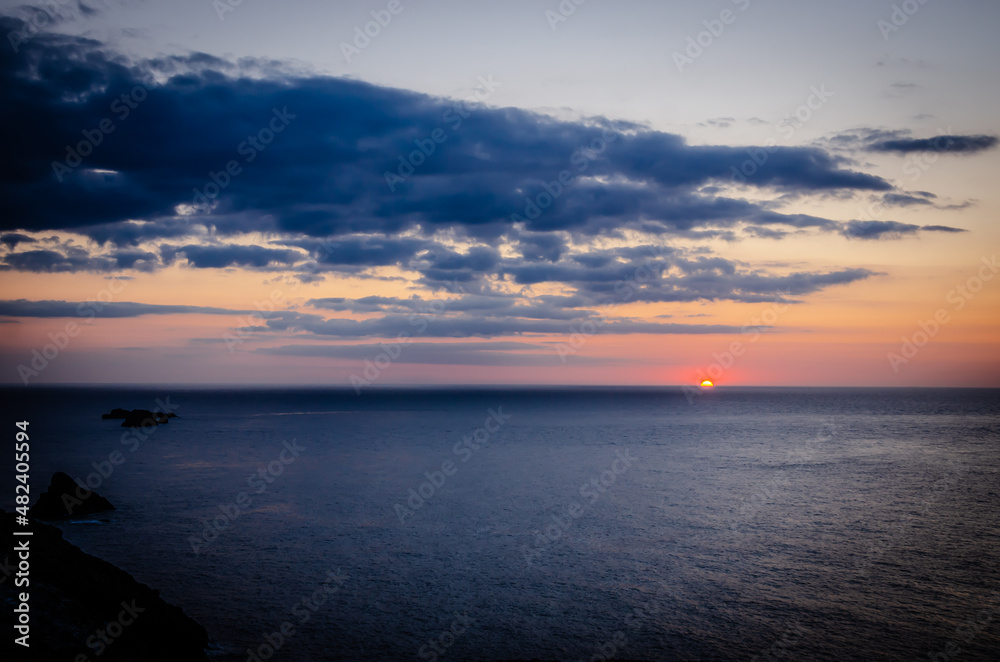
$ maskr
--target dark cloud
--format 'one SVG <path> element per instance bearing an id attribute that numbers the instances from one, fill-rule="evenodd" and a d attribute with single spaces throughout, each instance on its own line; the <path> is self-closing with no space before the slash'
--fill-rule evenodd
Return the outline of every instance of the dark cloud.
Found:
<path id="1" fill-rule="evenodd" d="M 571 286 L 576 290 L 573 306 L 597 306 L 612 303 L 643 302 L 651 303 L 708 300 L 730 300 L 746 302 L 783 301 L 790 295 L 805 295 L 829 286 L 852 283 L 872 276 L 873 272 L 862 269 L 849 269 L 826 273 L 801 272 L 783 275 L 766 273 L 723 258 L 713 257 L 688 258 L 677 255 L 662 257 L 642 256 L 642 251 L 636 251 L 628 263 L 617 262 L 614 252 L 608 251 L 603 255 L 599 252 L 580 256 L 572 262 L 553 265 L 538 263 L 524 263 L 506 270 L 516 283 L 530 285 L 557 281 Z"/>
<path id="2" fill-rule="evenodd" d="M 19 233 L 7 233 L 0 236 L 0 243 L 2 243 L 11 249 L 15 248 L 19 243 L 36 243 L 36 239 L 27 235 Z"/>
<path id="3" fill-rule="evenodd" d="M 199 231 L 182 219 L 167 218 L 148 222 L 126 221 L 94 225 L 77 230 L 99 244 L 103 245 L 108 243 L 121 246 L 135 246 L 141 243 L 161 239 L 171 239 L 187 237 Z"/>
<path id="4" fill-rule="evenodd" d="M 887 193 L 882 196 L 882 204 L 900 207 L 927 207 L 941 210 L 956 211 L 965 209 L 973 206 L 974 202 L 969 200 L 960 203 L 944 204 L 938 202 L 938 196 L 928 192 L 919 191 L 911 193 Z M 927 230 L 929 226 L 924 226 L 921 230 Z M 952 228 L 953 231 L 963 231 L 956 228 Z"/>
<path id="5" fill-rule="evenodd" d="M 886 140 L 873 143 L 869 146 L 870 151 L 883 152 L 907 153 L 918 152 L 932 152 L 966 154 L 971 154 L 991 149 L 998 144 L 998 138 L 994 136 L 982 135 L 941 135 L 930 138 L 920 139 L 898 139 Z"/>
<path id="6" fill-rule="evenodd" d="M 490 317 L 466 315 L 448 316 L 416 315 L 387 315 L 383 317 L 363 320 L 341 319 L 326 319 L 321 316 L 290 312 L 281 312 L 270 315 L 265 322 L 266 330 L 301 332 L 324 337 L 357 338 L 395 338 L 405 333 L 406 337 L 463 338 L 469 337 L 488 338 L 530 334 L 549 335 L 571 335 L 575 329 L 573 322 L 583 322 L 587 319 L 570 321 L 556 320 L 531 320 L 508 317 Z M 617 334 L 735 334 L 740 332 L 740 326 L 671 324 L 615 319 L 598 323 L 592 320 L 600 333 Z M 261 327 L 240 328 L 241 333 L 260 332 Z"/>
<path id="7" fill-rule="evenodd" d="M 864 132 L 824 148 L 690 145 L 683 137 L 605 118 L 565 121 L 521 109 L 477 106 L 351 80 L 293 72 L 283 63 L 258 59 L 235 62 L 200 53 L 134 62 L 93 40 L 43 33 L 24 43 L 18 55 L 0 49 L 0 84 L 14 103 L 0 105 L 0 121 L 20 129 L 9 134 L 0 155 L 0 193 L 6 203 L 0 230 L 9 230 L 0 268 L 42 272 L 150 270 L 183 261 L 188 267 L 294 271 L 302 282 L 314 282 L 331 273 L 395 279 L 376 270 L 388 267 L 418 274 L 412 285 L 434 295 L 313 299 L 309 304 L 320 314 L 286 311 L 271 314 L 253 333 L 287 331 L 320 337 L 387 338 L 426 322 L 429 337 L 452 338 L 571 333 L 571 325 L 598 320 L 606 333 L 736 333 L 736 326 L 659 323 L 601 315 L 600 308 L 615 304 L 729 300 L 743 302 L 784 301 L 873 276 L 867 269 L 782 273 L 666 245 L 676 238 L 738 240 L 748 235 L 778 240 L 790 233 L 819 232 L 865 238 L 916 233 L 921 227 L 889 221 L 877 226 L 777 211 L 779 203 L 759 197 L 870 194 L 896 195 L 896 204 L 918 204 L 921 194 L 902 193 L 882 178 L 858 170 L 837 151 L 855 145 L 908 138 L 902 132 Z M 220 309 L 106 304 L 106 316 L 188 312 L 239 313 Z M 94 241 L 81 248 L 57 236 L 29 247 L 16 230 L 81 234 Z M 749 178 L 734 178 L 734 169 L 766 149 L 767 161 Z M 377 316 L 362 320 L 327 318 L 332 312 Z M 247 237 L 263 237 L 268 245 L 247 245 Z M 0 29 L 17 27 L 16 21 L 0 18 Z M 719 117 L 709 123 L 721 127 L 735 120 Z"/>
<path id="8" fill-rule="evenodd" d="M 157 256 L 151 253 L 139 250 L 126 250 L 116 250 L 111 254 L 115 262 L 115 270 L 127 270 L 132 269 L 142 271 L 148 271 L 154 269 L 158 264 Z"/>
<path id="9" fill-rule="evenodd" d="M 320 238 L 355 233 L 398 235 L 401 231 L 451 229 L 489 241 L 510 229 L 513 214 L 521 214 L 529 231 L 565 230 L 591 236 L 630 227 L 662 232 L 729 227 L 763 211 L 753 202 L 693 196 L 695 187 L 731 178 L 731 167 L 746 160 L 746 147 L 688 145 L 681 137 L 608 121 L 566 122 L 523 110 L 483 108 L 345 79 L 297 75 L 241 77 L 249 65 L 202 54 L 132 63 L 89 40 L 41 34 L 24 44 L 18 57 L 6 50 L 0 57 L 0 83 L 17 104 L 5 104 L 0 112 L 5 125 L 20 128 L 8 138 L 0 160 L 5 229 L 78 229 L 101 241 L 132 244 L 143 238 L 183 237 L 185 226 L 195 235 L 210 226 L 223 235 L 257 230 Z M 892 189 L 883 179 L 850 169 L 818 148 L 777 147 L 748 185 L 802 191 Z M 390 190 L 385 174 L 399 171 L 401 160 L 422 163 Z M 81 166 L 54 171 L 52 163 L 76 163 L 73 152 L 85 152 Z M 421 156 L 435 130 L 443 140 L 430 156 Z M 280 63 L 254 62 L 258 70 L 276 70 Z M 165 81 L 150 86 L 154 74 Z"/>
<path id="10" fill-rule="evenodd" d="M 101 255 L 92 255 L 87 249 L 77 246 L 62 246 L 57 250 L 43 249 L 15 252 L 4 255 L 0 269 L 11 269 L 33 272 L 111 272 L 125 270 L 151 271 L 159 266 L 159 259 L 155 254 L 138 250 L 117 250 Z"/>
<path id="11" fill-rule="evenodd" d="M 743 233 L 760 238 L 777 239 L 783 239 L 788 233 L 784 231 L 757 226 L 748 226 L 743 228 Z"/>
<path id="12" fill-rule="evenodd" d="M 516 342 L 490 341 L 492 342 L 414 343 L 406 344 L 393 362 L 399 364 L 447 365 L 516 366 L 540 366 L 561 364 L 554 345 Z M 369 360 L 385 351 L 385 347 L 377 344 L 345 345 L 288 345 L 270 348 L 259 348 L 254 352 L 268 355 L 357 360 Z M 596 363 L 619 362 L 615 359 L 579 356 L 574 358 L 574 363 Z"/>
<path id="13" fill-rule="evenodd" d="M 910 235 L 915 234 L 921 226 L 890 221 L 873 221 L 851 221 L 844 228 L 843 235 L 850 238 L 859 239 L 869 239 L 898 238 L 903 235 Z"/>
<path id="14" fill-rule="evenodd" d="M 923 196 L 897 193 L 889 193 L 882 196 L 883 203 L 896 206 L 934 206 L 934 203 L 929 199 Z"/>
<path id="15" fill-rule="evenodd" d="M 0 301 L 0 316 L 38 318 L 70 318 L 74 317 L 97 318 L 127 318 L 148 315 L 189 314 L 234 315 L 247 313 L 252 311 L 231 310 L 222 308 L 180 305 L 161 305 L 130 302 L 104 302 L 94 301 L 72 302 L 57 300 L 32 301 L 24 299 Z"/>
<path id="16" fill-rule="evenodd" d="M 956 233 L 967 232 L 967 230 L 960 228 L 956 228 L 947 226 L 935 225 L 926 225 L 921 228 L 924 231 L 939 232 L 952 233 Z"/>
<path id="17" fill-rule="evenodd" d="M 595 316 L 597 311 L 585 308 L 589 303 L 584 297 L 575 297 L 544 295 L 529 298 L 513 295 L 485 295 L 467 294 L 459 298 L 451 299 L 423 299 L 416 297 L 405 299 L 391 297 L 371 296 L 358 299 L 334 298 L 315 299 L 308 301 L 307 305 L 319 309 L 357 313 L 415 313 L 421 315 L 438 315 L 446 311 L 450 313 L 473 313 L 494 317 L 501 315 L 526 319 L 539 319 L 572 321 Z"/>
<path id="18" fill-rule="evenodd" d="M 188 245 L 176 247 L 163 245 L 160 250 L 166 262 L 173 262 L 178 255 L 183 255 L 191 265 L 197 268 L 220 268 L 236 266 L 262 268 L 272 265 L 291 266 L 303 260 L 305 255 L 297 251 L 285 249 L 271 249 L 253 245 L 249 246 L 239 245 Z"/>
<path id="19" fill-rule="evenodd" d="M 443 249 L 430 252 L 431 257 L 406 262 L 405 267 L 422 273 L 420 283 L 433 289 L 462 293 L 459 298 L 428 300 L 416 297 L 405 299 L 380 297 L 316 299 L 309 302 L 315 307 L 359 313 L 372 312 L 422 312 L 435 305 L 457 312 L 474 312 L 537 319 L 571 319 L 575 316 L 590 316 L 595 307 L 628 302 L 668 302 L 708 300 L 726 300 L 753 302 L 783 300 L 783 294 L 804 295 L 829 286 L 854 282 L 872 276 L 870 271 L 850 269 L 827 273 L 800 272 L 788 274 L 776 274 L 718 257 L 699 256 L 675 249 L 656 246 L 637 246 L 572 253 L 557 262 L 540 261 L 518 257 L 501 258 L 489 251 L 462 255 Z M 499 282 L 529 287 L 547 284 L 561 285 L 569 292 L 566 296 L 539 296 L 528 293 L 503 293 L 497 289 Z M 916 233 L 920 226 L 903 226 Z"/>
<path id="20" fill-rule="evenodd" d="M 403 299 L 394 297 L 374 296 L 370 296 L 357 299 L 350 299 L 342 297 L 332 297 L 307 300 L 307 305 L 315 308 L 336 311 L 347 311 L 359 313 L 380 312 L 388 311 L 395 312 L 404 312 L 417 310 L 421 306 L 425 307 L 431 303 L 416 297 L 409 299 Z"/>
<path id="21" fill-rule="evenodd" d="M 518 236 L 519 248 L 524 259 L 531 261 L 541 261 L 558 262 L 567 249 L 567 242 L 563 237 L 555 233 L 535 233 L 525 232 Z"/>
<path id="22" fill-rule="evenodd" d="M 910 130 L 892 130 L 881 128 L 863 127 L 840 133 L 825 139 L 821 144 L 834 151 L 843 152 L 873 152 L 907 154 L 911 153 L 934 152 L 949 154 L 973 154 L 994 148 L 1000 141 L 996 136 L 976 134 L 961 135 L 945 134 L 924 138 L 914 138 Z M 889 191 L 903 195 L 913 195 L 912 192 Z"/>
<path id="23" fill-rule="evenodd" d="M 909 130 L 893 130 L 871 127 L 860 127 L 855 129 L 841 132 L 828 137 L 822 140 L 821 144 L 825 145 L 834 150 L 862 150 L 877 142 L 907 138 L 911 135 Z"/>
<path id="24" fill-rule="evenodd" d="M 297 247 L 305 250 L 317 261 L 319 268 L 331 266 L 347 271 L 355 271 L 370 267 L 402 265 L 438 245 L 434 242 L 419 238 L 406 238 L 365 235 L 329 240 L 304 238 L 278 242 L 283 245 Z"/>
<path id="25" fill-rule="evenodd" d="M 3 47 L 16 52 L 22 48 L 22 44 L 42 31 L 76 19 L 82 16 L 91 16 L 99 12 L 78 0 L 60 0 L 46 2 L 26 3 L 6 10 L 17 17 L 11 23 L 13 27 L 3 31 L 4 42 Z"/>
<path id="26" fill-rule="evenodd" d="M 918 231 L 933 232 L 958 233 L 966 232 L 966 229 L 937 225 L 929 225 L 921 226 L 890 221 L 852 221 L 845 225 L 842 234 L 849 238 L 866 240 L 885 239 L 897 239 L 907 235 L 915 235 Z"/>

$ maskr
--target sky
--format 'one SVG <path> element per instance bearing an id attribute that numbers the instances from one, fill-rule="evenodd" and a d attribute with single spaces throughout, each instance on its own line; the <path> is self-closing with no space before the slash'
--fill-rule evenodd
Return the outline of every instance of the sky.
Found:
<path id="1" fill-rule="evenodd" d="M 53 0 L 27 5 L 0 0 L 0 68 L 4 138 L 0 158 L 0 382 L 26 385 L 68 383 L 313 384 L 363 389 L 400 384 L 586 384 L 854 386 L 1000 386 L 998 228 L 1000 5 L 989 0 L 663 2 L 590 0 L 270 2 L 259 0 Z"/>

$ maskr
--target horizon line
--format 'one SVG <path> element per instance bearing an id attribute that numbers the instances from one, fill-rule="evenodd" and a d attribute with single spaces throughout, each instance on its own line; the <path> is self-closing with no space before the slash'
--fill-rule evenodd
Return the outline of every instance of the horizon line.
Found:
<path id="1" fill-rule="evenodd" d="M 739 384 L 733 385 L 717 384 L 706 388 L 696 384 L 530 384 L 450 383 L 418 384 L 408 383 L 370 384 L 365 390 L 439 390 L 456 389 L 566 389 L 672 389 L 681 390 L 694 388 L 703 391 L 746 389 L 828 389 L 911 390 L 926 389 L 949 390 L 1000 390 L 1000 386 L 926 386 L 916 385 L 896 386 L 874 385 L 807 385 L 785 384 Z M 0 383 L 0 388 L 28 390 L 55 388 L 161 388 L 170 387 L 190 389 L 273 389 L 354 390 L 350 384 L 235 383 L 221 382 L 212 383 L 184 382 L 145 383 L 139 382 L 71 382 L 21 385 L 15 382 Z"/>

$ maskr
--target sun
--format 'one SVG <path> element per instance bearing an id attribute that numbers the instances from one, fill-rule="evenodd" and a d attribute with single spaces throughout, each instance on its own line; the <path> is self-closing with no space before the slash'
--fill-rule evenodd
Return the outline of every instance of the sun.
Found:
<path id="1" fill-rule="evenodd" d="M 711 380 L 705 379 L 707 380 L 702 381 L 700 385 L 706 388 L 715 386 Z"/>

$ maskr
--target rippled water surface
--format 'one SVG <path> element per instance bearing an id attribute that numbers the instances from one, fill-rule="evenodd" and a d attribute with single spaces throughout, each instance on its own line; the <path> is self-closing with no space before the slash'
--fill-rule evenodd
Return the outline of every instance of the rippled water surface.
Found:
<path id="1" fill-rule="evenodd" d="M 285 390 L 208 391 L 166 387 L 157 389 L 6 390 L 8 410 L 32 421 L 36 491 L 54 470 L 92 481 L 119 508 L 100 520 L 61 525 L 68 540 L 150 584 L 208 628 L 219 662 L 248 659 L 248 652 L 278 644 L 274 660 L 455 660 L 544 659 L 749 660 L 755 655 L 807 660 L 1000 660 L 1000 392 L 983 390 L 717 389 L 689 400 L 678 389 L 442 390 L 348 392 Z M 114 407 L 152 408 L 168 399 L 180 417 L 139 440 L 99 414 Z M 296 632 L 267 643 L 286 620 Z M 117 449 L 125 460 L 117 466 L 102 464 Z"/>

